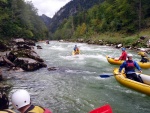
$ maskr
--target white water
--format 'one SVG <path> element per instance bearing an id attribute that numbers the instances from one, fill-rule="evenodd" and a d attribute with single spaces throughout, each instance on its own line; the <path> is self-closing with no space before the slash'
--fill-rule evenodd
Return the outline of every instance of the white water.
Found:
<path id="1" fill-rule="evenodd" d="M 43 49 L 34 49 L 40 56 L 40 57 L 44 59 L 48 67 L 32 72 L 16 72 L 18 73 L 10 72 L 8 76 L 13 76 L 13 79 L 11 79 L 7 82 L 11 82 L 14 86 L 11 91 L 11 93 L 17 89 L 23 88 L 28 90 L 31 94 L 32 103 L 37 105 L 41 105 L 49 108 L 55 113 L 87 113 L 91 110 L 97 107 L 101 106 L 105 104 L 110 104 L 112 107 L 114 113 L 146 113 L 150 112 L 149 106 L 150 104 L 150 97 L 148 96 L 129 89 L 121 85 L 117 82 L 113 76 L 109 78 L 105 79 L 99 77 L 100 74 L 107 73 L 112 73 L 114 68 L 119 67 L 114 65 L 109 64 L 106 59 L 106 55 L 115 57 L 119 57 L 121 53 L 121 49 L 116 49 L 112 47 L 94 45 L 90 45 L 83 43 L 72 43 L 52 41 L 51 40 L 50 44 L 42 43 L 38 43 L 36 44 L 42 46 Z M 81 53 L 80 55 L 72 56 L 72 51 L 75 44 L 79 46 Z M 135 60 L 138 61 L 140 60 L 140 56 L 138 56 L 134 51 L 128 50 L 126 51 L 133 53 Z M 49 71 L 46 69 L 49 67 L 57 67 L 57 71 Z M 150 70 L 143 70 L 143 73 L 149 74 Z"/>

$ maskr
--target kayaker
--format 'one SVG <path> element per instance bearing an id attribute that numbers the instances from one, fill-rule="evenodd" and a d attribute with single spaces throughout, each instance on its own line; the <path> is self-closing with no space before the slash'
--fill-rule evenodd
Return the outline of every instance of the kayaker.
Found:
<path id="1" fill-rule="evenodd" d="M 75 45 L 74 50 L 75 54 L 79 54 L 79 47 L 78 49 L 77 45 Z"/>
<path id="2" fill-rule="evenodd" d="M 125 50 L 127 49 L 123 48 L 122 49 L 122 53 L 120 57 L 119 56 L 119 60 L 126 60 L 127 56 L 127 52 Z"/>
<path id="3" fill-rule="evenodd" d="M 23 89 L 19 89 L 21 90 L 17 90 L 17 91 L 13 93 L 11 97 L 13 106 L 19 111 L 21 112 L 19 113 L 53 113 L 51 111 L 47 109 L 40 106 L 36 106 L 31 104 L 30 97 L 29 93 L 25 90 Z"/>
<path id="4" fill-rule="evenodd" d="M 9 101 L 8 97 L 4 91 L 1 91 L 0 94 L 0 113 L 15 113 L 15 112 L 9 109 L 8 110 L 9 106 Z"/>
<path id="5" fill-rule="evenodd" d="M 144 63 L 149 61 L 149 59 L 148 55 L 145 50 L 146 49 L 141 49 L 139 53 L 138 51 L 138 55 L 141 55 L 141 61 L 139 61 Z"/>
<path id="6" fill-rule="evenodd" d="M 137 62 L 132 60 L 133 55 L 132 54 L 128 54 L 127 57 L 127 61 L 124 61 L 121 65 L 119 69 L 119 73 L 121 73 L 122 69 L 125 68 L 125 73 L 127 78 L 140 82 L 142 82 L 142 80 L 136 75 L 135 70 L 135 66 L 137 68 L 140 73 L 142 73 L 142 71 L 140 67 Z"/>

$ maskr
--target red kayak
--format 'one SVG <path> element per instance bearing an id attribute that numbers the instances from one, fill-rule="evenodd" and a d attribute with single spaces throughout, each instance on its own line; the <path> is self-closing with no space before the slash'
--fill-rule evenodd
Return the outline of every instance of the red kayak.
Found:
<path id="1" fill-rule="evenodd" d="M 107 105 L 102 106 L 91 111 L 88 113 L 113 113 L 112 110 L 111 106 L 109 104 L 105 104 Z"/>

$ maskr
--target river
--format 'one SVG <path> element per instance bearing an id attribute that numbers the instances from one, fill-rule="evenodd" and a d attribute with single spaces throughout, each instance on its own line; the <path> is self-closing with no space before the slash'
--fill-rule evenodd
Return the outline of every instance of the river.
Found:
<path id="1" fill-rule="evenodd" d="M 76 43 L 64 42 L 50 41 L 50 45 L 43 42 L 36 43 L 44 49 L 35 49 L 35 50 L 45 62 L 47 64 L 47 68 L 44 68 L 38 70 L 33 72 L 16 72 L 10 71 L 5 74 L 9 74 L 10 79 L 6 82 L 12 84 L 13 86 L 11 90 L 10 94 L 17 89 L 26 89 L 30 92 L 31 96 L 31 100 L 33 104 L 40 105 L 51 109 L 55 113 L 87 113 L 91 110 L 95 108 L 99 107 L 105 104 L 110 104 L 112 108 L 114 113 L 150 113 L 150 97 L 144 94 L 142 94 L 127 88 L 119 84 L 113 76 L 104 79 L 99 77 L 100 73 L 101 74 L 107 73 L 112 74 L 114 68 L 119 67 L 119 66 L 109 64 L 106 58 L 106 54 L 115 57 L 119 57 L 121 53 L 121 49 L 116 49 L 112 47 L 95 45 L 90 45 L 83 43 Z M 81 54 L 76 56 L 72 56 L 72 51 L 75 44 L 77 44 L 81 51 Z M 133 57 L 136 61 L 140 61 L 140 56 L 137 55 L 137 53 L 131 50 L 127 50 L 128 54 L 129 52 L 134 55 Z M 48 71 L 47 69 L 49 67 L 55 67 L 58 69 L 55 71 Z M 143 74 L 149 74 L 150 69 L 143 69 Z"/>

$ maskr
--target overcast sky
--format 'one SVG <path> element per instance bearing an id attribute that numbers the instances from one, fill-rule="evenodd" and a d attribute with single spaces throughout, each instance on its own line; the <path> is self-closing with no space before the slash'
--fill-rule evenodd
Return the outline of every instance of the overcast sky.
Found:
<path id="1" fill-rule="evenodd" d="M 49 17 L 53 17 L 54 15 L 59 9 L 70 1 L 72 0 L 24 0 L 27 1 L 32 1 L 32 2 L 34 6 L 34 7 L 38 9 L 38 14 L 40 15 L 44 14 L 48 16 Z"/>

